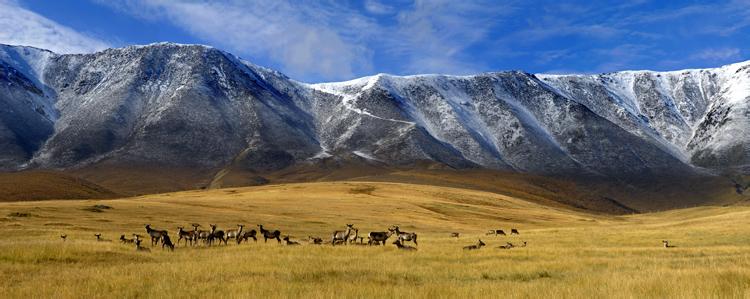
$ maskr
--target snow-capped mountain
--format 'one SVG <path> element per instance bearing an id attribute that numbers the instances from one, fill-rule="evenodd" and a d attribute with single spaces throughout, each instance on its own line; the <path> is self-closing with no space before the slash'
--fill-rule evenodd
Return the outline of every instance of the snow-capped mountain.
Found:
<path id="1" fill-rule="evenodd" d="M 595 75 L 537 75 L 513 71 L 464 76 L 422 75 L 401 77 L 381 74 L 345 82 L 313 84 L 298 83 L 278 72 L 263 68 L 211 47 L 164 43 L 113 49 L 86 55 L 60 55 L 31 47 L 0 46 L 0 168 L 7 170 L 25 168 L 76 168 L 101 163 L 187 166 L 215 171 L 230 166 L 257 172 L 275 171 L 292 165 L 333 159 L 407 167 L 427 160 L 458 168 L 478 167 L 544 174 L 626 177 L 749 170 L 750 166 L 750 62 L 713 69 L 666 72 L 634 71 Z"/>

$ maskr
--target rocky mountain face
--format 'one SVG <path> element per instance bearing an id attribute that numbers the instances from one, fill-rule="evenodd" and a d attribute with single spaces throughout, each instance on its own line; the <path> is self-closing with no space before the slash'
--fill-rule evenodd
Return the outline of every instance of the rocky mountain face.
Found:
<path id="1" fill-rule="evenodd" d="M 408 167 L 422 162 L 437 163 L 455 168 L 484 168 L 553 175 L 578 175 L 614 178 L 750 171 L 750 62 L 714 69 L 661 72 L 636 71 L 594 75 L 537 75 L 514 71 L 464 76 L 423 75 L 402 77 L 381 74 L 346 82 L 313 84 L 298 83 L 277 72 L 254 65 L 225 52 L 205 46 L 162 43 L 145 46 L 134 46 L 82 55 L 60 55 L 31 47 L 0 46 L 0 169 L 78 168 L 105 162 L 114 164 L 193 167 L 217 172 L 230 166 L 258 173 L 278 170 L 299 164 L 335 160 Z"/>

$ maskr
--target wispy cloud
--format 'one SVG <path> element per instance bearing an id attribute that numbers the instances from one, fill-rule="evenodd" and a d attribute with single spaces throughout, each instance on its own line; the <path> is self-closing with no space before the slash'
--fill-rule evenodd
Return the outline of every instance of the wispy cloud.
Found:
<path id="1" fill-rule="evenodd" d="M 394 7 L 391 6 L 383 3 L 377 0 L 366 0 L 364 4 L 365 9 L 369 12 L 375 14 L 390 14 L 394 12 L 395 11 Z"/>
<path id="2" fill-rule="evenodd" d="M 691 59 L 695 59 L 713 62 L 721 62 L 738 59 L 741 57 L 741 50 L 738 48 L 711 48 L 702 50 L 690 56 Z"/>
<path id="3" fill-rule="evenodd" d="M 108 43 L 99 39 L 84 34 L 46 18 L 23 7 L 17 1 L 0 0 L 0 43 L 8 44 L 33 46 L 46 49 L 60 53 L 84 53 L 96 51 L 109 47 Z"/>

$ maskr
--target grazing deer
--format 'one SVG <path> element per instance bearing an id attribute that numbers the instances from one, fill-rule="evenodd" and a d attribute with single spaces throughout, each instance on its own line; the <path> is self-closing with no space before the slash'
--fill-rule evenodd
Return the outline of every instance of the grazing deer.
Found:
<path id="1" fill-rule="evenodd" d="M 417 249 L 417 248 L 410 246 L 404 245 L 402 244 L 400 239 L 398 239 L 392 244 L 395 244 L 399 250 L 414 251 L 418 250 Z"/>
<path id="2" fill-rule="evenodd" d="M 668 240 L 662 240 L 662 242 L 664 246 L 664 248 L 673 248 L 677 246 L 671 245 L 670 245 Z"/>
<path id="3" fill-rule="evenodd" d="M 394 232 L 390 230 L 386 232 L 370 232 L 368 235 L 368 245 L 373 245 L 374 242 L 376 245 L 380 243 L 384 246 L 385 246 L 385 242 Z"/>
<path id="4" fill-rule="evenodd" d="M 218 239 L 220 245 L 222 241 L 223 241 L 226 246 L 226 244 L 227 240 L 224 238 L 225 234 L 223 230 L 216 230 L 217 226 L 214 224 L 210 224 L 211 228 L 211 232 L 208 238 L 208 244 L 210 245 L 212 244 L 214 239 Z"/>
<path id="5" fill-rule="evenodd" d="M 170 238 L 168 235 L 163 235 L 161 239 L 162 243 L 162 248 L 163 250 L 165 246 L 171 250 L 172 251 L 174 251 L 174 247 L 175 247 Z"/>
<path id="6" fill-rule="evenodd" d="M 399 230 L 399 226 L 393 226 L 391 231 L 395 232 L 398 239 L 404 242 L 406 241 L 410 241 L 414 242 L 415 245 L 419 245 L 417 243 L 417 234 L 415 233 L 406 232 L 402 232 Z"/>
<path id="7" fill-rule="evenodd" d="M 346 224 L 346 230 L 342 231 L 334 231 L 332 235 L 332 239 L 331 244 L 335 246 L 339 240 L 344 241 L 344 243 L 347 241 L 350 235 L 352 230 L 354 229 L 353 224 Z"/>
<path id="8" fill-rule="evenodd" d="M 450 235 L 450 237 L 458 239 L 460 237 L 460 233 L 456 232 L 452 232 Z"/>
<path id="9" fill-rule="evenodd" d="M 478 243 L 474 245 L 471 245 L 463 247 L 464 250 L 477 250 L 486 245 L 487 244 L 483 243 L 481 239 L 479 239 Z"/>
<path id="10" fill-rule="evenodd" d="M 259 229 L 264 238 L 264 242 L 268 243 L 267 242 L 268 239 L 276 239 L 278 243 L 281 243 L 280 234 L 281 233 L 279 230 L 275 230 L 272 232 L 269 230 L 265 230 L 261 224 L 258 224 Z"/>
<path id="11" fill-rule="evenodd" d="M 226 238 L 227 240 L 231 238 L 236 240 L 241 237 L 244 226 L 245 225 L 237 224 L 238 228 L 237 230 L 227 230 L 226 233 Z"/>
<path id="12" fill-rule="evenodd" d="M 196 235 L 195 231 L 185 231 L 183 227 L 182 226 L 178 226 L 178 237 L 177 245 L 179 245 L 180 241 L 184 239 L 185 241 L 185 245 L 187 246 L 189 241 L 191 246 L 192 245 Z"/>
<path id="13" fill-rule="evenodd" d="M 96 236 L 96 240 L 99 242 L 111 242 L 111 240 L 107 239 L 102 239 L 101 237 L 101 233 L 96 233 L 98 234 L 93 234 Z"/>
<path id="14" fill-rule="evenodd" d="M 514 247 L 515 247 L 512 243 L 508 242 L 506 242 L 506 245 L 502 245 L 497 248 L 502 249 L 510 249 Z"/>
<path id="15" fill-rule="evenodd" d="M 66 241 L 67 235 L 65 234 L 61 234 L 60 237 L 64 243 Z"/>
<path id="16" fill-rule="evenodd" d="M 139 251 L 146 252 L 150 252 L 150 249 L 146 247 L 143 247 L 140 245 L 142 241 L 143 240 L 137 239 L 135 241 L 136 246 L 136 250 Z"/>
<path id="17" fill-rule="evenodd" d="M 323 239 L 318 237 L 316 237 L 308 236 L 308 242 L 315 245 L 321 245 L 323 243 Z"/>
<path id="18" fill-rule="evenodd" d="M 204 241 L 204 245 L 208 243 L 208 239 L 210 235 L 210 231 L 204 230 L 200 230 L 197 228 L 201 226 L 198 224 L 191 224 L 194 228 L 194 244 L 197 244 L 197 241 L 200 239 Z"/>
<path id="19" fill-rule="evenodd" d="M 283 239 L 285 243 L 285 245 L 290 246 L 300 245 L 300 243 L 295 241 L 290 240 L 289 236 L 285 236 Z"/>
<path id="20" fill-rule="evenodd" d="M 124 234 L 120 236 L 119 240 L 124 244 L 130 244 L 134 243 L 134 239 L 127 239 Z"/>
<path id="21" fill-rule="evenodd" d="M 168 235 L 168 232 L 165 230 L 156 230 L 151 228 L 149 223 L 145 225 L 146 232 L 150 235 L 152 243 L 152 247 L 158 244 L 160 240 L 164 235 Z"/>
<path id="22" fill-rule="evenodd" d="M 237 239 L 237 244 L 239 245 L 242 241 L 246 241 L 250 238 L 252 238 L 256 243 L 257 241 L 257 237 L 256 239 L 257 231 L 253 229 L 252 229 L 249 231 L 243 232 L 242 236 Z"/>
<path id="23" fill-rule="evenodd" d="M 510 234 L 512 235 L 516 234 L 514 235 L 520 235 L 519 231 L 517 229 L 513 228 L 512 227 Z"/>

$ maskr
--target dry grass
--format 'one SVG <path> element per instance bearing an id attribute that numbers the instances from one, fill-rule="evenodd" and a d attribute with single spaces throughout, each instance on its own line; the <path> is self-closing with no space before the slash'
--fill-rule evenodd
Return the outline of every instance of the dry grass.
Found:
<path id="1" fill-rule="evenodd" d="M 306 297 L 315 298 L 348 297 L 599 297 L 672 297 L 750 297 L 750 234 L 745 233 L 750 221 L 750 207 L 697 208 L 652 214 L 616 217 L 575 212 L 485 192 L 410 184 L 340 182 L 297 184 L 175 193 L 109 201 L 90 200 L 0 203 L 0 290 L 4 297 Z M 250 227 L 260 223 L 300 239 L 310 235 L 328 237 L 330 232 L 352 222 L 363 231 L 382 230 L 393 223 L 420 234 L 419 252 L 399 252 L 395 247 L 313 246 L 285 247 L 274 242 L 210 247 L 180 248 L 171 253 L 154 247 L 151 253 L 138 253 L 132 247 L 113 242 L 95 242 L 93 234 L 100 231 L 107 239 L 116 239 L 120 234 L 141 233 L 146 222 L 175 234 L 177 225 L 218 223 L 224 230 L 242 222 Z M 488 228 L 518 228 L 522 235 L 507 237 L 483 236 Z M 476 252 L 463 252 L 460 247 L 474 243 L 480 237 L 489 245 Z M 529 247 L 504 250 L 495 248 L 507 242 L 528 241 Z M 666 238 L 679 247 L 666 249 L 659 243 Z M 459 241 L 448 236 L 453 231 L 463 233 Z M 69 235 L 65 243 L 59 239 L 60 232 Z M 111 209 L 93 207 L 99 204 L 108 205 Z"/>

